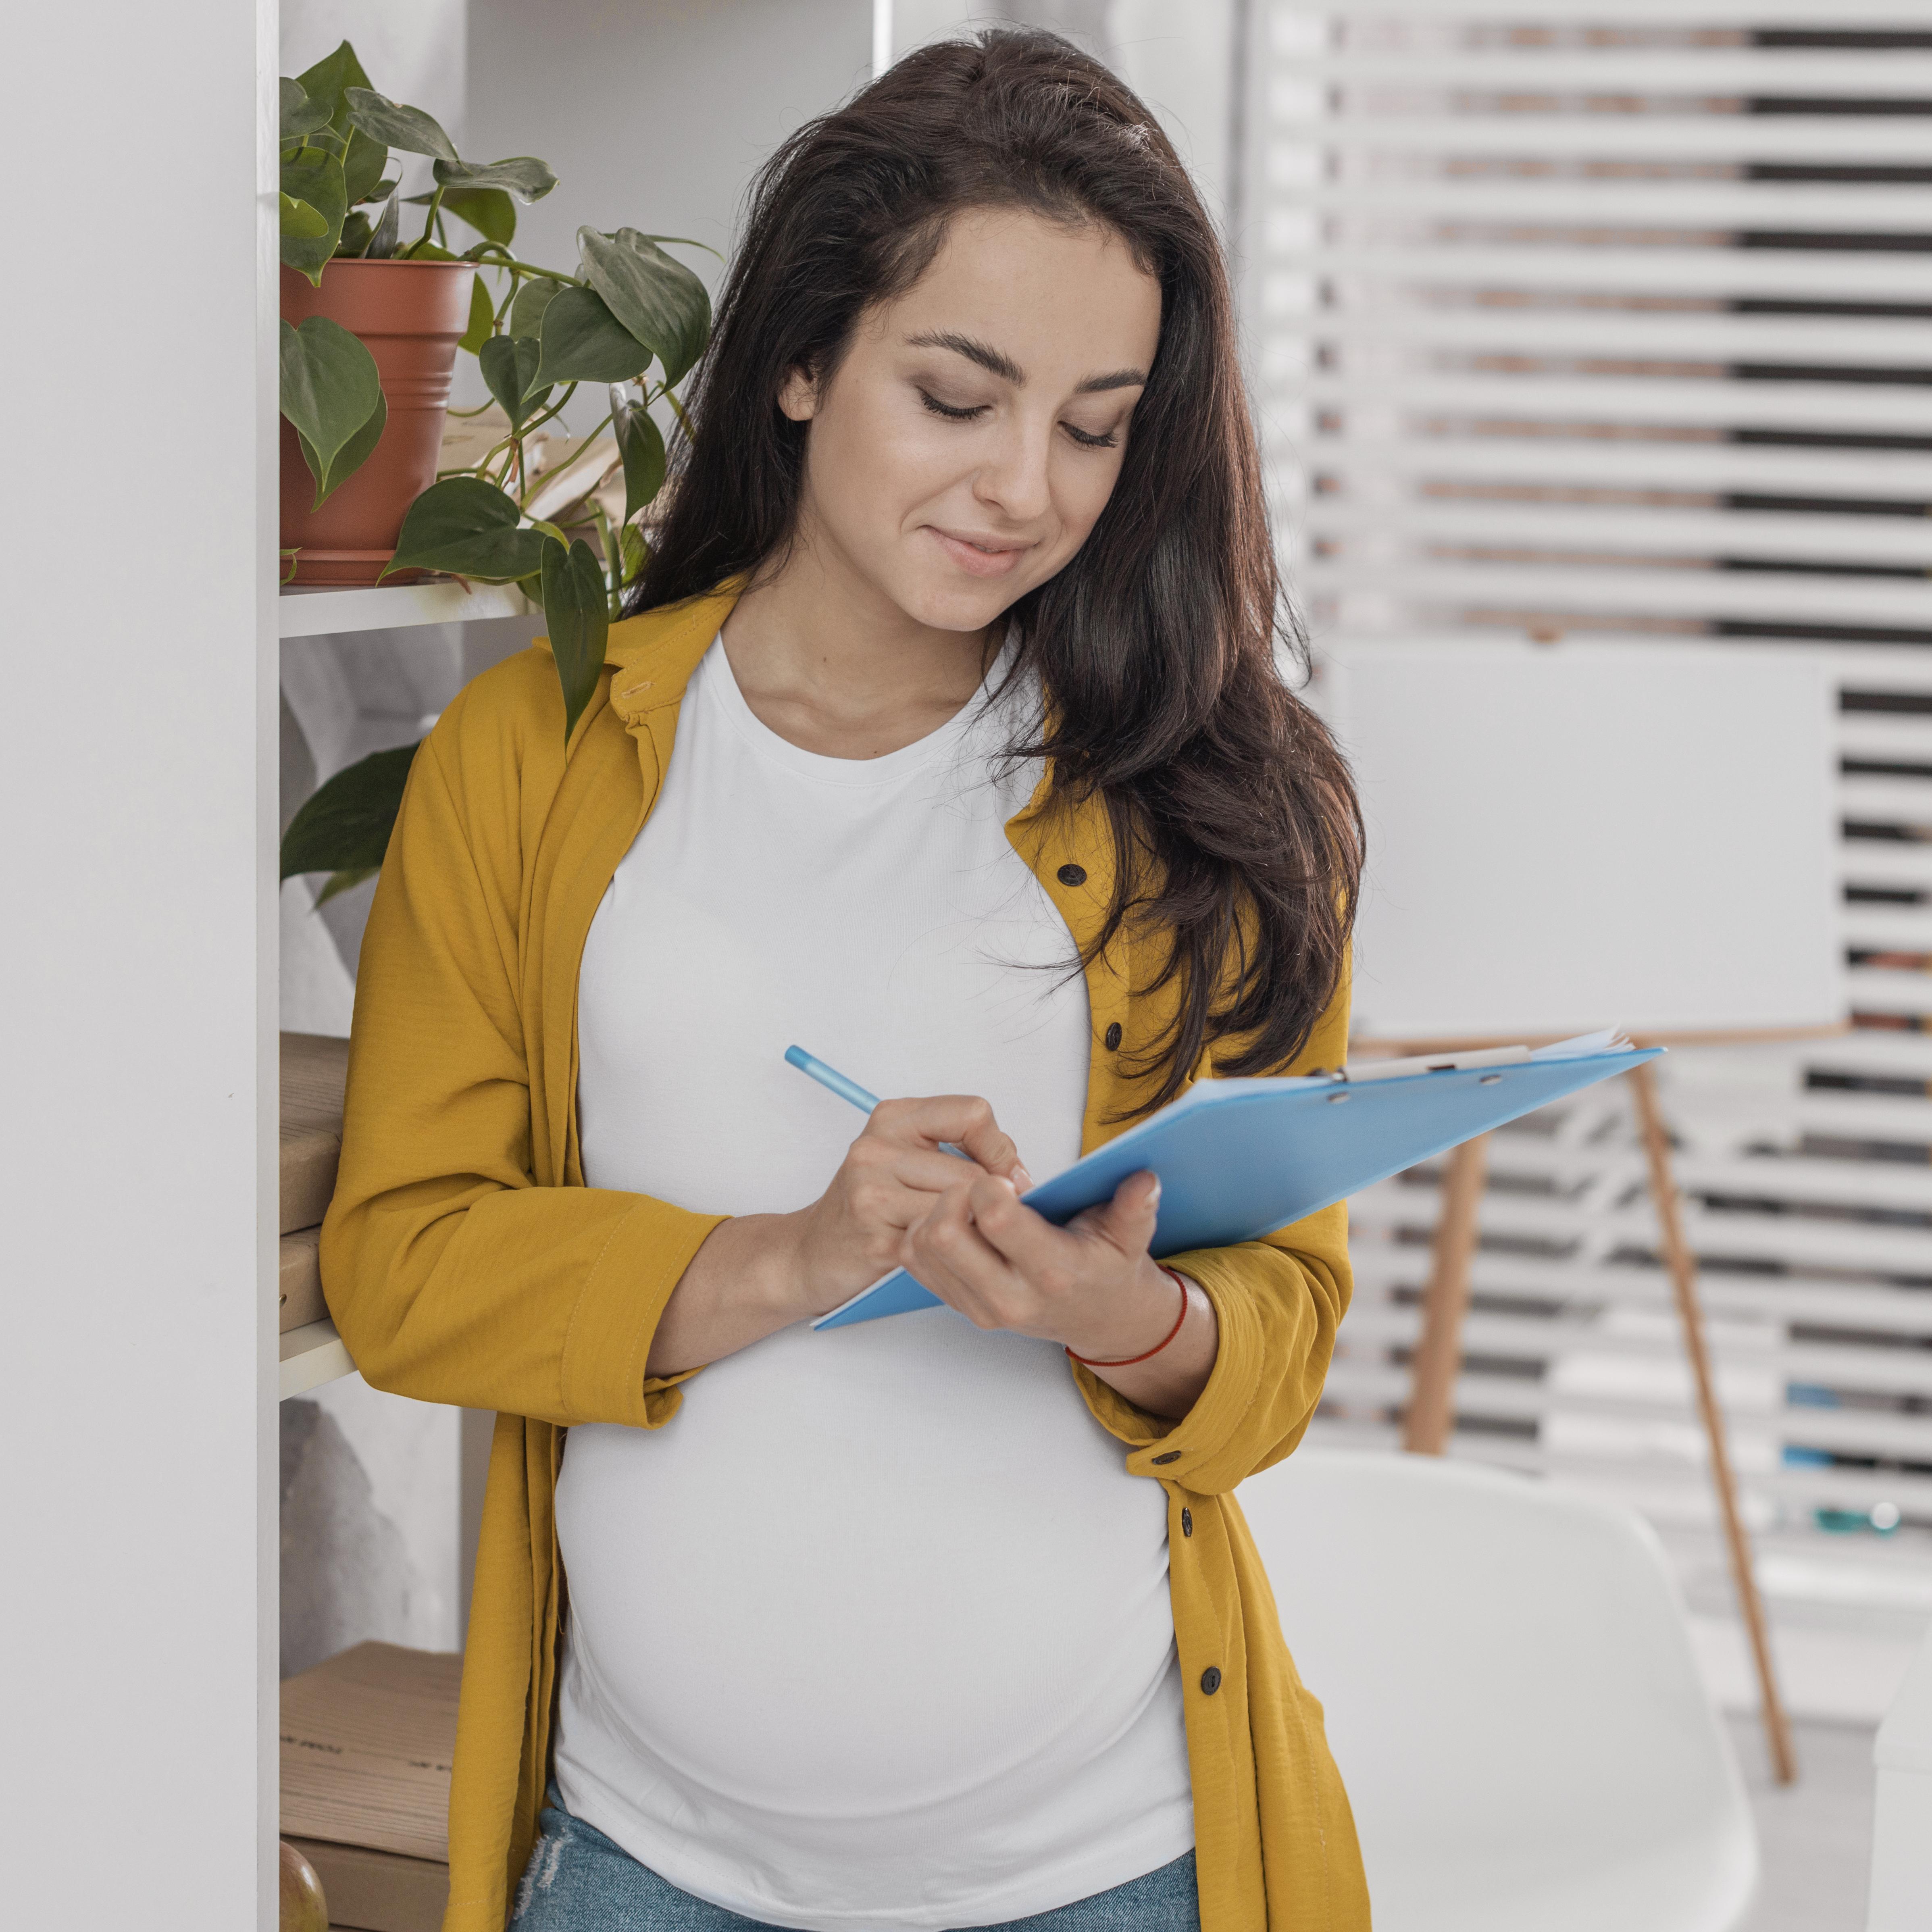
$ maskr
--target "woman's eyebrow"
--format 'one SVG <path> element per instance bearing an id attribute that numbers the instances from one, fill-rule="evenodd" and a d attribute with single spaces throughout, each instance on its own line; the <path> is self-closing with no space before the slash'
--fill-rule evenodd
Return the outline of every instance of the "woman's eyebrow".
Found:
<path id="1" fill-rule="evenodd" d="M 940 348 L 962 356 L 1016 387 L 1023 387 L 1027 379 L 1024 370 L 1009 356 L 995 347 L 956 332 L 934 330 L 905 338 L 908 346 Z M 1132 368 L 1090 376 L 1076 385 L 1076 394 L 1095 393 L 1122 388 L 1144 386 L 1148 380 L 1147 372 Z"/>
<path id="2" fill-rule="evenodd" d="M 1125 387 L 1144 387 L 1148 380 L 1147 372 L 1136 368 L 1127 368 L 1085 378 L 1077 386 L 1076 393 L 1083 394 L 1107 391 Z"/>
<path id="3" fill-rule="evenodd" d="M 953 331 L 934 331 L 907 338 L 907 346 L 944 349 L 962 356 L 1016 387 L 1024 386 L 1026 374 L 1011 358 L 994 346 Z"/>

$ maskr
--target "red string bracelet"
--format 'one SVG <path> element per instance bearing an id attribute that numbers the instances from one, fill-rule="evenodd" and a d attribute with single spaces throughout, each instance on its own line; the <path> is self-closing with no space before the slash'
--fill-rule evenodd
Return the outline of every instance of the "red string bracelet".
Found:
<path id="1" fill-rule="evenodd" d="M 1091 1367 L 1128 1366 L 1142 1362 L 1161 1352 L 1178 1336 L 1186 1321 L 1190 1304 L 1186 1280 L 1175 1270 L 1162 1266 L 1162 1271 L 1174 1281 L 1180 1292 L 1180 1307 L 1174 1325 L 1161 1341 L 1154 1347 L 1135 1357 L 1112 1360 L 1099 1360 L 1080 1357 L 1069 1348 L 1064 1351 L 1072 1360 Z"/>

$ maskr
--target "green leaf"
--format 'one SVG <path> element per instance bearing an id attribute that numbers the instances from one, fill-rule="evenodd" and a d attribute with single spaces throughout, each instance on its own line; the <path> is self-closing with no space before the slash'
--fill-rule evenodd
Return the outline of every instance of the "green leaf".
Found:
<path id="1" fill-rule="evenodd" d="M 508 190 L 528 203 L 544 197 L 556 185 L 556 178 L 544 161 L 531 157 L 514 157 L 482 165 L 460 162 L 452 152 L 447 158 L 438 158 L 433 170 L 436 182 L 448 188 Z"/>
<path id="2" fill-rule="evenodd" d="M 613 425 L 622 460 L 626 485 L 625 524 L 627 528 L 636 514 L 653 500 L 664 482 L 667 466 L 666 450 L 660 430 L 646 408 L 632 401 L 616 402 L 614 398 Z"/>
<path id="3" fill-rule="evenodd" d="M 343 150 L 337 157 L 344 170 L 346 206 L 354 207 L 373 197 L 379 189 L 387 160 L 386 144 L 350 127 L 347 94 L 350 88 L 368 89 L 370 81 L 347 40 L 298 79 L 310 100 L 328 109 L 326 124 L 343 140 Z"/>
<path id="4" fill-rule="evenodd" d="M 284 320 L 280 328 L 280 407 L 303 440 L 305 455 L 318 484 L 318 504 L 344 479 L 340 460 L 384 400 L 376 363 L 367 346 L 350 332 L 325 316 L 312 316 L 296 328 Z"/>
<path id="5" fill-rule="evenodd" d="M 280 232 L 283 236 L 298 240 L 314 240 L 328 232 L 328 219 L 312 205 L 283 192 L 280 196 Z"/>
<path id="6" fill-rule="evenodd" d="M 550 393 L 549 387 L 533 387 L 540 354 L 540 344 L 532 338 L 496 335 L 484 344 L 478 353 L 482 373 L 492 395 L 508 416 L 514 429 L 540 409 Z"/>
<path id="7" fill-rule="evenodd" d="M 334 872 L 316 896 L 314 904 L 317 910 L 332 898 L 375 876 L 380 868 L 358 867 Z"/>
<path id="8" fill-rule="evenodd" d="M 327 466 L 326 481 L 314 447 L 298 429 L 297 432 L 304 460 L 312 475 L 320 479 L 312 508 L 318 508 L 372 454 L 386 425 L 386 399 L 379 392 L 377 408 L 342 448 L 332 464 Z"/>
<path id="9" fill-rule="evenodd" d="M 381 191 L 389 159 L 389 150 L 385 143 L 352 127 L 349 131 L 347 149 L 343 158 L 346 194 L 351 207 L 376 198 Z"/>
<path id="10" fill-rule="evenodd" d="M 280 166 L 280 194 L 316 209 L 326 224 L 321 234 L 310 237 L 292 236 L 285 230 L 280 240 L 280 260 L 320 286 L 322 268 L 334 252 L 347 208 L 340 162 L 333 155 L 313 149 Z"/>
<path id="11" fill-rule="evenodd" d="M 399 238 L 400 206 L 393 195 L 385 206 L 382 215 L 374 227 L 366 253 L 369 260 L 391 260 L 396 255 Z"/>
<path id="12" fill-rule="evenodd" d="M 590 289 L 566 286 L 549 302 L 543 313 L 539 337 L 543 348 L 539 378 L 548 382 L 588 381 L 606 383 L 627 380 L 640 374 L 650 361 L 652 351 L 624 328 L 599 295 Z"/>
<path id="13" fill-rule="evenodd" d="M 507 248 L 514 238 L 517 219 L 514 201 L 502 188 L 490 187 L 454 187 L 446 191 L 442 204 L 444 211 L 460 218 L 488 240 Z"/>
<path id="14" fill-rule="evenodd" d="M 416 108 L 392 102 L 364 85 L 350 86 L 345 91 L 348 123 L 374 140 L 408 152 L 428 155 L 452 164 L 458 162 L 456 151 L 446 134 L 431 116 Z"/>
<path id="15" fill-rule="evenodd" d="M 543 603 L 546 626 L 563 694 L 566 742 L 597 687 L 610 622 L 603 568 L 587 544 L 580 538 L 572 542 L 567 553 L 554 538 L 543 541 L 542 568 Z"/>
<path id="16" fill-rule="evenodd" d="M 368 216 L 359 209 L 351 211 L 345 218 L 336 244 L 336 258 L 359 259 L 367 254 L 374 232 Z"/>
<path id="17" fill-rule="evenodd" d="M 512 302 L 508 328 L 512 335 L 536 338 L 539 334 L 544 312 L 556 293 L 567 285 L 537 278 L 522 283 Z"/>
<path id="18" fill-rule="evenodd" d="M 648 544 L 635 526 L 626 522 L 620 534 L 620 586 L 628 588 L 637 580 L 650 560 L 651 553 Z"/>
<path id="19" fill-rule="evenodd" d="M 520 514 L 515 502 L 501 490 L 473 476 L 454 476 L 433 484 L 417 497 L 404 518 L 394 556 L 383 573 L 406 568 L 432 568 L 493 582 L 510 581 L 540 569 L 542 538 L 533 530 L 517 528 Z"/>
<path id="20" fill-rule="evenodd" d="M 284 76 L 279 80 L 280 139 L 283 142 L 299 140 L 329 124 L 332 110 L 329 102 L 311 100 L 299 81 Z"/>
<path id="21" fill-rule="evenodd" d="M 638 230 L 624 227 L 610 236 L 586 226 L 579 230 L 578 236 L 586 277 L 628 333 L 652 350 L 663 368 L 666 386 L 675 385 L 702 353 L 709 332 L 711 311 L 708 295 L 699 278 Z"/>
<path id="22" fill-rule="evenodd" d="M 655 243 L 688 245 L 703 249 L 722 262 L 724 259 L 718 249 L 694 238 L 659 234 L 648 234 L 645 238 Z"/>
<path id="23" fill-rule="evenodd" d="M 367 88 L 370 83 L 350 43 L 345 38 L 334 50 L 298 77 L 298 82 L 310 99 L 327 104 L 329 124 L 340 131 L 346 127 L 346 105 L 344 97 L 346 88 L 353 86 Z"/>
<path id="24" fill-rule="evenodd" d="M 329 778 L 298 809 L 281 838 L 279 876 L 283 880 L 310 872 L 356 872 L 364 878 L 382 863 L 416 747 L 413 745 L 372 754 Z"/>
<path id="25" fill-rule="evenodd" d="M 479 272 L 472 279 L 470 309 L 465 332 L 459 341 L 458 348 L 476 355 L 492 338 L 496 318 L 495 308 L 483 274 Z"/>

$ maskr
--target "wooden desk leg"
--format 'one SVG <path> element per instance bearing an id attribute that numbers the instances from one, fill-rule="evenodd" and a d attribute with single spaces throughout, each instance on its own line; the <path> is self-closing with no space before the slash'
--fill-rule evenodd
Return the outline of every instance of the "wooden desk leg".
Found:
<path id="1" fill-rule="evenodd" d="M 1404 1424 L 1403 1448 L 1412 1454 L 1441 1454 L 1453 1427 L 1454 1385 L 1462 1360 L 1461 1334 L 1469 1302 L 1471 1268 L 1477 1243 L 1478 1209 L 1486 1176 L 1487 1136 L 1484 1134 L 1454 1148 L 1448 1156 L 1432 1245 L 1431 1272 L 1424 1297 L 1422 1326 L 1412 1361 L 1412 1384 Z"/>
<path id="2" fill-rule="evenodd" d="M 1775 1776 L 1781 1784 L 1794 1782 L 1797 1770 L 1789 1723 L 1780 1696 L 1747 1532 L 1742 1519 L 1721 1411 L 1717 1400 L 1697 1291 L 1695 1261 L 1684 1234 L 1668 1136 L 1663 1123 L 1652 1063 L 1646 1062 L 1630 1070 L 1648 1162 L 1650 1186 L 1709 1450 L 1712 1480 L 1717 1493 L 1737 1594 L 1753 1650 L 1761 1692 L 1762 1720 Z"/>

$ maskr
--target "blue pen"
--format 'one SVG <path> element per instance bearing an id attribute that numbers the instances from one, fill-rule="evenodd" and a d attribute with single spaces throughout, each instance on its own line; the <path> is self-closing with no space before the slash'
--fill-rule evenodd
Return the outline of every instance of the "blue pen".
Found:
<path id="1" fill-rule="evenodd" d="M 795 1044 L 786 1048 L 784 1060 L 838 1096 L 868 1114 L 880 1104 L 877 1096 Z"/>
<path id="2" fill-rule="evenodd" d="M 878 1096 L 795 1044 L 785 1049 L 784 1060 L 827 1089 L 868 1114 L 880 1104 Z M 962 1149 L 950 1143 L 940 1143 L 940 1150 L 965 1160 L 972 1158 Z"/>

